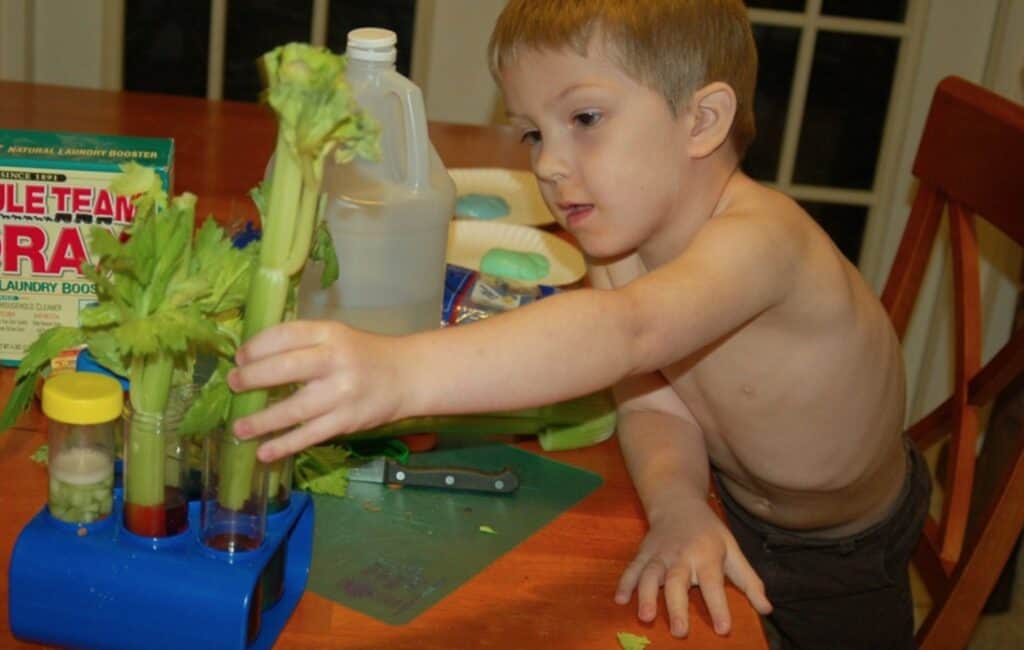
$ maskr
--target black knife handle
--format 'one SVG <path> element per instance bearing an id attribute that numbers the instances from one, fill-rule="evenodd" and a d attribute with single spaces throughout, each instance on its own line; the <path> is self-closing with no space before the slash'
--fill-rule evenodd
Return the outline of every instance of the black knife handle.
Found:
<path id="1" fill-rule="evenodd" d="M 519 482 L 516 474 L 507 468 L 495 473 L 489 473 L 461 467 L 407 467 L 388 460 L 386 467 L 386 482 L 390 484 L 407 485 L 457 490 L 467 490 L 497 493 L 508 493 L 516 490 Z"/>

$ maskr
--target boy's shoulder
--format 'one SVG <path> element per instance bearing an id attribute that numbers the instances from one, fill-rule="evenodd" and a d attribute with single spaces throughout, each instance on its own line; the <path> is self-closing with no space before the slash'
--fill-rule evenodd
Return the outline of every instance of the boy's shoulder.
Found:
<path id="1" fill-rule="evenodd" d="M 727 185 L 716 210 L 716 216 L 733 218 L 746 225 L 772 225 L 783 227 L 798 224 L 808 217 L 802 207 L 790 197 L 782 192 L 741 174 L 737 174 Z"/>
<path id="2" fill-rule="evenodd" d="M 738 173 L 727 185 L 714 211 L 700 229 L 698 239 L 700 245 L 707 245 L 715 248 L 724 247 L 738 254 L 757 251 L 769 255 L 790 256 L 798 254 L 816 236 L 814 222 L 798 203 L 785 194 Z"/>

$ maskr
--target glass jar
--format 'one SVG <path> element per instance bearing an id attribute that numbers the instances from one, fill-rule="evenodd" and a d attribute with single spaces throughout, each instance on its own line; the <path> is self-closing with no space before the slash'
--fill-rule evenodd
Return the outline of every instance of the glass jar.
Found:
<path id="1" fill-rule="evenodd" d="M 64 372 L 51 377 L 45 382 L 42 392 L 42 411 L 48 419 L 48 467 L 49 477 L 48 508 L 51 515 L 58 520 L 83 525 L 110 516 L 113 503 L 114 465 L 114 431 L 123 406 L 123 394 L 118 381 L 103 375 L 85 372 Z"/>
<path id="2" fill-rule="evenodd" d="M 250 477 L 248 484 L 236 485 L 236 475 L 220 476 L 223 468 L 237 468 L 230 462 L 223 462 L 225 454 L 234 459 L 247 455 L 232 453 L 237 446 L 254 443 L 239 441 L 230 431 L 218 430 L 208 434 L 204 441 L 203 490 L 200 519 L 201 523 L 200 537 L 205 545 L 211 548 L 232 553 L 257 549 L 264 540 L 266 528 L 268 484 L 268 466 L 254 459 L 251 474 L 246 467 L 237 474 Z M 222 486 L 231 486 L 235 493 L 244 495 L 244 501 L 240 498 L 235 502 L 227 498 L 221 499 L 219 492 Z"/>
<path id="3" fill-rule="evenodd" d="M 124 527 L 132 533 L 146 537 L 168 537 L 185 532 L 189 527 L 187 487 L 189 467 L 187 445 L 181 435 L 181 422 L 193 396 L 192 386 L 178 388 L 173 391 L 163 413 L 146 413 L 135 411 L 126 403 L 123 415 L 124 427 Z"/>

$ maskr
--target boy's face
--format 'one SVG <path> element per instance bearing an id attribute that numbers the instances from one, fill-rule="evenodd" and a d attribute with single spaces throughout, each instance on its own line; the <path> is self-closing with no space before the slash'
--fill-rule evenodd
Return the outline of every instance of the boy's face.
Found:
<path id="1" fill-rule="evenodd" d="M 558 222 L 575 236 L 587 253 L 595 257 L 611 257 L 656 244 L 658 240 L 672 238 L 673 218 L 682 205 L 689 160 L 686 147 L 689 121 L 684 113 L 675 118 L 663 96 L 629 77 L 619 66 L 609 59 L 595 38 L 585 58 L 570 50 L 526 50 L 501 69 L 501 82 L 511 122 L 522 131 L 523 141 L 531 146 L 531 160 L 543 197 Z"/>

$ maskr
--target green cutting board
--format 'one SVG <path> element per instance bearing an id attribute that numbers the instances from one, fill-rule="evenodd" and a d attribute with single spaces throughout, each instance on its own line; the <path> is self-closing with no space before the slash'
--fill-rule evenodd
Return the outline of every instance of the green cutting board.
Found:
<path id="1" fill-rule="evenodd" d="M 494 472 L 508 466 L 518 474 L 521 483 L 516 493 L 501 495 L 411 487 L 396 489 L 377 484 L 350 482 L 346 498 L 315 495 L 315 523 L 313 555 L 307 589 L 391 625 L 406 624 L 601 485 L 601 477 L 593 473 L 503 444 L 452 449 L 411 455 L 409 465 L 461 465 Z M 493 529 L 493 533 L 481 531 L 481 525 Z"/>

